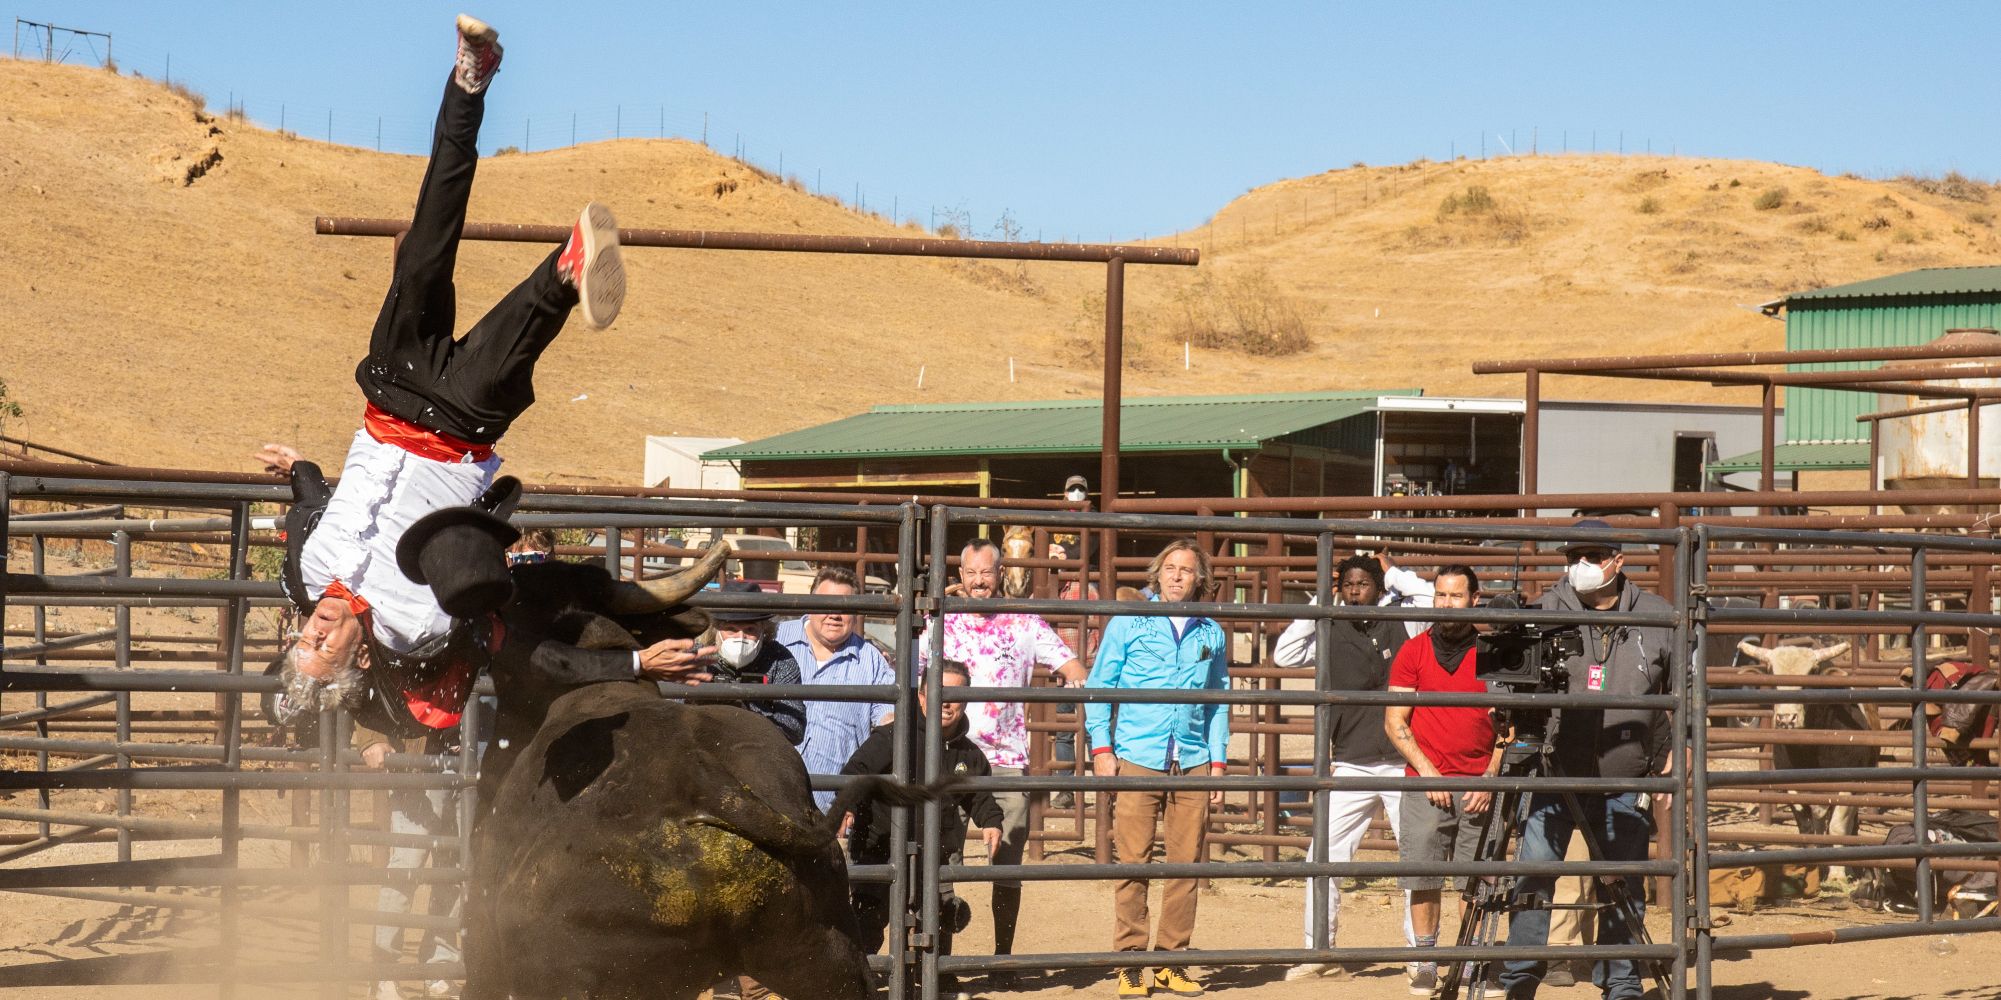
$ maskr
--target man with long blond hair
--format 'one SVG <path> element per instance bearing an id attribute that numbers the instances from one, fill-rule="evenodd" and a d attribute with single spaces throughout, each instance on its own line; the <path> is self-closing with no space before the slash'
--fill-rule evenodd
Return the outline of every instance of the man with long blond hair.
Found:
<path id="1" fill-rule="evenodd" d="M 1092 749 L 1092 772 L 1101 777 L 1226 773 L 1229 713 L 1226 704 L 1122 704 L 1115 719 L 1110 704 L 1088 703 L 1085 725 Z M 1086 687 L 1140 689 L 1228 689 L 1228 641 L 1222 626 L 1206 616 L 1172 615 L 1116 615 L 1107 624 Z M 1143 864 L 1152 859 L 1156 825 L 1163 825 L 1167 864 L 1199 861 L 1210 808 L 1221 803 L 1222 791 L 1185 790 L 1121 792 L 1115 798 L 1113 834 L 1116 861 Z M 1172 604 L 1202 599 L 1210 579 L 1208 556 L 1191 538 L 1170 542 L 1152 562 L 1148 574 L 1154 601 Z M 1151 943 L 1156 952 L 1180 952 L 1190 948 L 1196 913 L 1196 879 L 1165 880 L 1158 929 Z M 1115 884 L 1114 950 L 1143 951 L 1149 948 L 1148 879 L 1122 879 Z M 1151 979 L 1138 966 L 1118 970 L 1118 993 L 1121 998 L 1147 997 L 1154 990 L 1185 997 L 1202 996 L 1203 989 L 1177 955 L 1156 968 Z"/>

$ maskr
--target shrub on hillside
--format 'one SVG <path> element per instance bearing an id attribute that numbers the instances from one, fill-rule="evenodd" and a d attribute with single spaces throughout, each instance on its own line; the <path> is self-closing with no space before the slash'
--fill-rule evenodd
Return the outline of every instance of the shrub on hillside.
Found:
<path id="1" fill-rule="evenodd" d="M 1469 214 L 1478 214 L 1492 211 L 1495 206 L 1495 201 L 1484 186 L 1474 185 L 1467 188 L 1460 200 L 1461 208 Z"/>
<path id="2" fill-rule="evenodd" d="M 1181 290 L 1167 307 L 1162 331 L 1174 339 L 1208 349 L 1221 350 L 1257 357 L 1278 357 L 1301 353 L 1311 346 L 1305 307 L 1292 295 L 1279 287 L 1262 266 L 1256 266 L 1223 273 L 1203 271 L 1195 282 Z"/>
<path id="3" fill-rule="evenodd" d="M 206 97 L 183 82 L 170 80 L 164 83 L 165 88 L 170 92 L 190 102 L 198 113 L 205 110 L 206 102 Z"/>
<path id="4" fill-rule="evenodd" d="M 1766 211 L 1776 209 L 1784 205 L 1788 196 L 1787 190 L 1783 187 L 1774 187 L 1761 192 L 1752 203 L 1753 208 L 1760 211 Z"/>
<path id="5" fill-rule="evenodd" d="M 8 419 L 17 419 L 24 416 L 24 410 L 16 400 L 9 398 L 8 388 L 4 379 L 0 379 L 0 431 L 4 431 L 5 423 Z"/>
<path id="6" fill-rule="evenodd" d="M 1991 186 L 1967 177 L 1954 170 L 1935 178 L 1908 174 L 1898 178 L 1900 182 L 1927 193 L 1955 200 L 1986 203 Z"/>
<path id="7" fill-rule="evenodd" d="M 1650 196 L 1642 199 L 1637 207 L 1637 211 L 1641 214 L 1657 214 L 1662 211 L 1662 206 L 1658 199 Z"/>

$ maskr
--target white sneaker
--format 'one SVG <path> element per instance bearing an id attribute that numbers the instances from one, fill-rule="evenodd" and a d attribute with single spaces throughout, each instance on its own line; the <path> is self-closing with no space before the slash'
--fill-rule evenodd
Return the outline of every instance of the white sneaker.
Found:
<path id="1" fill-rule="evenodd" d="M 377 981 L 370 995 L 370 1000 L 404 1000 L 397 983 L 392 981 Z"/>
<path id="2" fill-rule="evenodd" d="M 1408 971 L 1408 991 L 1411 995 L 1429 997 L 1435 992 L 1438 982 L 1437 967 L 1435 963 L 1420 963 L 1410 967 Z"/>
<path id="3" fill-rule="evenodd" d="M 583 209 L 569 242 L 556 261 L 559 275 L 577 289 L 584 320 L 592 329 L 604 329 L 614 321 L 621 309 L 626 289 L 626 279 L 620 248 L 618 227 L 610 209 L 593 201 Z"/>
<path id="4" fill-rule="evenodd" d="M 447 998 L 455 996 L 458 992 L 452 982 L 440 979 L 428 981 L 425 988 L 425 996 L 431 998 Z"/>
<path id="5" fill-rule="evenodd" d="M 458 85 L 469 94 L 479 94 L 488 86 L 502 59 L 502 48 L 497 42 L 497 31 L 483 21 L 461 13 L 457 18 L 458 46 L 454 78 Z"/>
<path id="6" fill-rule="evenodd" d="M 1308 963 L 1289 967 L 1283 979 L 1288 982 L 1293 982 L 1320 978 L 1330 967 L 1330 963 Z"/>

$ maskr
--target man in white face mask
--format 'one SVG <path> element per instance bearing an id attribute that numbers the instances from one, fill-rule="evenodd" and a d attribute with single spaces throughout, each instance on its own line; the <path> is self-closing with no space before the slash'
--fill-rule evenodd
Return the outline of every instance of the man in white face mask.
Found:
<path id="1" fill-rule="evenodd" d="M 1567 777 L 1637 778 L 1669 771 L 1668 731 L 1665 713 L 1642 709 L 1572 708 L 1561 709 L 1554 742 L 1553 771 Z M 1583 653 L 1566 661 L 1571 694 L 1643 695 L 1667 692 L 1670 678 L 1672 631 L 1664 626 L 1582 625 Z M 1624 544 L 1605 537 L 1612 529 L 1604 520 L 1586 519 L 1572 526 L 1585 533 L 1564 545 L 1565 577 L 1543 593 L 1535 606 L 1558 611 L 1667 613 L 1671 605 L 1624 577 Z M 1637 793 L 1577 793 L 1578 805 L 1609 860 L 1645 860 L 1654 833 L 1651 816 Z M 1559 794 L 1533 794 L 1517 857 L 1524 862 L 1564 859 L 1577 824 Z M 1607 1000 L 1640 1000 L 1642 981 L 1632 960 L 1618 959 L 1596 963 L 1591 978 Z M 1508 944 L 1512 947 L 1539 947 L 1550 939 L 1551 910 L 1526 907 L 1511 914 Z M 1509 1000 L 1533 998 L 1549 970 L 1540 960 L 1507 962 L 1500 979 Z M 1632 944 L 1627 922 L 1609 904 L 1596 913 L 1595 939 L 1598 945 Z M 1645 893 L 1641 877 L 1624 879 L 1633 922 L 1643 921 Z M 1524 878 L 1519 893 L 1553 895 L 1555 878 Z"/>
<path id="2" fill-rule="evenodd" d="M 716 608 L 710 611 L 715 636 L 709 644 L 716 646 L 716 663 L 709 669 L 715 683 L 799 685 L 801 674 L 797 661 L 785 645 L 772 640 L 774 625 L 770 611 Z M 788 741 L 796 747 L 804 736 L 805 708 L 799 700 L 747 701 L 742 706 L 768 718 L 784 733 Z M 739 580 L 723 583 L 718 591 L 724 595 L 762 592 L 756 584 Z"/>

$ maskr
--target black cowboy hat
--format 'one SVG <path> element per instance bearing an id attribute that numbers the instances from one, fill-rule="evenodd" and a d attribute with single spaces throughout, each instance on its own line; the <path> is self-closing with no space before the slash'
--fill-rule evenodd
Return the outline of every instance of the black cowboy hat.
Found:
<path id="1" fill-rule="evenodd" d="M 456 618 L 471 618 L 497 609 L 510 598 L 513 588 L 505 556 L 507 548 L 520 538 L 520 532 L 502 518 L 476 506 L 442 508 L 422 518 L 408 529 L 396 547 L 397 566 L 411 581 L 429 586 L 442 609 Z"/>
<path id="2" fill-rule="evenodd" d="M 708 616 L 712 621 L 723 622 L 745 622 L 770 620 L 776 614 L 770 609 L 714 608 L 708 610 Z M 742 580 L 726 581 L 718 587 L 718 593 L 725 595 L 740 594 L 763 593 L 763 589 L 753 582 Z"/>

